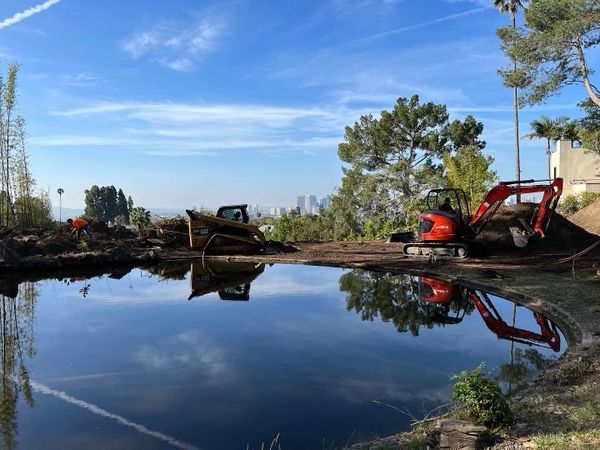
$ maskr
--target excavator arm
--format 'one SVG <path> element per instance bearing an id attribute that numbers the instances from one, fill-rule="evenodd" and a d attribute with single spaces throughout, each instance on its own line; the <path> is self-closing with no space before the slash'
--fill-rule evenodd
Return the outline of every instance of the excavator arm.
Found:
<path id="1" fill-rule="evenodd" d="M 489 192 L 476 211 L 469 224 L 475 235 L 479 234 L 485 225 L 490 221 L 501 205 L 510 195 L 536 193 L 542 192 L 543 196 L 536 209 L 532 219 L 528 222 L 520 220 L 523 229 L 511 226 L 510 230 L 516 245 L 520 247 L 526 246 L 529 238 L 535 235 L 540 238 L 544 237 L 552 214 L 555 209 L 563 189 L 563 178 L 557 178 L 549 184 L 541 184 L 523 185 L 541 180 L 532 180 L 501 182 Z"/>
<path id="2" fill-rule="evenodd" d="M 481 315 L 488 328 L 497 335 L 498 339 L 505 339 L 528 344 L 541 346 L 546 345 L 556 352 L 560 350 L 560 335 L 555 324 L 537 312 L 533 312 L 536 321 L 540 329 L 540 333 L 523 329 L 508 325 L 501 317 L 488 296 L 484 293 L 478 293 L 475 291 L 469 291 L 469 298 Z"/>

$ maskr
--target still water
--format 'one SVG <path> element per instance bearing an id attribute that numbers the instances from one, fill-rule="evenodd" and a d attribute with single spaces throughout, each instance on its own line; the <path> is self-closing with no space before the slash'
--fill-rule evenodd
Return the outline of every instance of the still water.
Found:
<path id="1" fill-rule="evenodd" d="M 564 352 L 565 341 L 552 322 L 506 300 L 435 279 L 324 267 L 214 263 L 173 265 L 144 270 L 121 271 L 89 279 L 77 278 L 23 283 L 2 298 L 2 390 L 0 394 L 0 440 L 3 448 L 44 449 L 257 449 L 277 438 L 283 449 L 331 449 L 409 428 L 409 417 L 401 409 L 418 417 L 449 400 L 450 375 L 485 362 L 487 370 L 499 377 L 504 389 L 513 389 L 529 371 Z M 508 338 L 536 344 L 534 348 Z"/>

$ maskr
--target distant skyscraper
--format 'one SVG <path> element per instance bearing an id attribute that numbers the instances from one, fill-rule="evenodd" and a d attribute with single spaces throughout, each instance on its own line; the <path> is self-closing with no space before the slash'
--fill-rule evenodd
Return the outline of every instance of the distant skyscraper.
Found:
<path id="1" fill-rule="evenodd" d="M 320 204 L 323 209 L 326 209 L 330 207 L 331 205 L 331 196 L 325 196 L 327 197 L 323 197 L 320 201 Z"/>
<path id="2" fill-rule="evenodd" d="M 298 196 L 297 199 L 297 206 L 300 210 L 300 213 L 304 213 L 305 211 L 305 196 Z"/>
<path id="3" fill-rule="evenodd" d="M 308 213 L 314 214 L 314 213 L 318 212 L 317 205 L 317 200 L 316 195 L 312 195 L 307 194 L 305 197 L 305 212 Z"/>

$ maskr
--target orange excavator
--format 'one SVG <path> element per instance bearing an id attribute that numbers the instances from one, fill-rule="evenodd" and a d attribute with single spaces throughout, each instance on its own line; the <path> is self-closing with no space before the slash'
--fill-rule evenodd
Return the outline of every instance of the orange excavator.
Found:
<path id="1" fill-rule="evenodd" d="M 486 224 L 490 221 L 501 205 L 510 195 L 536 193 L 542 193 L 542 198 L 529 220 L 519 219 L 520 226 L 514 226 L 509 228 L 516 247 L 525 247 L 531 238 L 540 239 L 545 237 L 546 231 L 563 189 L 563 178 L 557 178 L 546 184 L 532 184 L 543 180 L 503 181 L 490 190 L 473 215 L 471 216 L 466 195 L 462 189 L 434 189 L 429 192 L 426 199 L 428 210 L 419 215 L 419 230 L 420 240 L 415 242 L 407 242 L 402 245 L 403 253 L 408 256 L 423 256 L 438 255 L 464 257 L 468 255 L 470 242 L 481 232 Z"/>
<path id="2" fill-rule="evenodd" d="M 504 321 L 495 307 L 490 297 L 487 293 L 478 290 L 466 288 L 455 283 L 450 282 L 430 277 L 419 277 L 419 287 L 420 299 L 425 302 L 440 305 L 450 304 L 456 299 L 462 300 L 467 299 L 473 304 L 480 314 L 486 325 L 498 338 L 532 345 L 548 347 L 557 353 L 560 349 L 561 340 L 558 328 L 555 324 L 540 313 L 532 312 L 540 331 L 536 332 L 509 325 Z M 458 323 L 463 319 L 458 313 L 456 317 L 442 314 L 440 323 L 449 324 Z"/>

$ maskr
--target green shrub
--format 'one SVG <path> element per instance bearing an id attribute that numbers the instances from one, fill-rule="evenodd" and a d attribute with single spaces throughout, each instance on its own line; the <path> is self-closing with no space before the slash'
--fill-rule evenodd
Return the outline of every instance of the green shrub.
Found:
<path id="1" fill-rule="evenodd" d="M 464 371 L 459 374 L 452 377 L 452 393 L 453 399 L 464 407 L 469 418 L 476 422 L 492 428 L 511 424 L 513 420 L 513 416 L 509 406 L 500 389 L 496 381 L 489 378 L 483 371 L 485 365 L 481 364 L 476 368 L 469 371 Z"/>
<path id="2" fill-rule="evenodd" d="M 578 194 L 570 194 L 564 197 L 560 202 L 558 206 L 558 209 L 560 213 L 566 216 L 569 216 L 586 207 L 600 198 L 600 193 L 594 192 L 583 192 Z"/>

